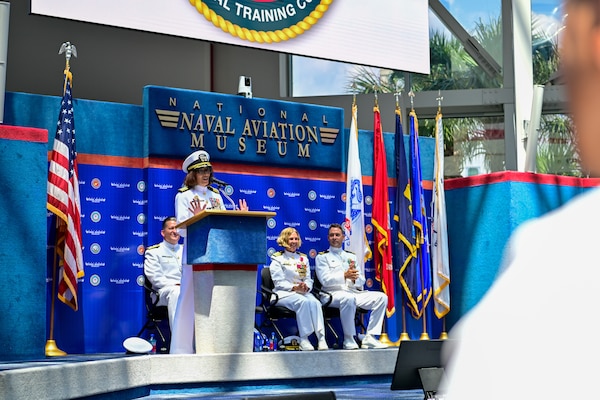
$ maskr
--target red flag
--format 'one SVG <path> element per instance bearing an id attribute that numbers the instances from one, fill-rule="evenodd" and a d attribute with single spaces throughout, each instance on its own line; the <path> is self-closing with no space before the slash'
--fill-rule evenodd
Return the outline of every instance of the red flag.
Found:
<path id="1" fill-rule="evenodd" d="M 74 310 L 78 310 L 77 279 L 84 276 L 83 265 L 78 171 L 76 157 L 75 130 L 71 89 L 72 74 L 65 70 L 65 88 L 58 118 L 56 133 L 50 160 L 47 189 L 47 209 L 57 216 L 57 230 L 56 253 L 59 258 L 59 265 L 58 298 Z"/>
<path id="2" fill-rule="evenodd" d="M 392 245 L 390 225 L 390 210 L 388 198 L 388 180 L 385 148 L 383 140 L 382 129 L 380 118 L 380 112 L 377 106 L 374 109 L 374 163 L 372 221 L 374 228 L 374 260 L 376 272 L 376 279 L 380 281 L 383 292 L 388 296 L 388 303 L 386 313 L 389 318 L 395 311 L 394 286 L 394 274 L 392 262 Z"/>

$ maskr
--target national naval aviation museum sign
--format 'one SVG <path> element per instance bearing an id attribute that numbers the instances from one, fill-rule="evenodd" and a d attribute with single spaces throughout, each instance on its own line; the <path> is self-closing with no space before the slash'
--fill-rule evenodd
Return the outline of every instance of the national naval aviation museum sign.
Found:
<path id="1" fill-rule="evenodd" d="M 144 103 L 145 125 L 149 156 L 183 158 L 193 151 L 200 149 L 208 151 L 214 161 L 249 163 L 263 165 L 342 170 L 346 148 L 343 125 L 343 109 L 299 103 L 245 97 L 241 96 L 153 86 L 146 86 L 144 90 Z"/>

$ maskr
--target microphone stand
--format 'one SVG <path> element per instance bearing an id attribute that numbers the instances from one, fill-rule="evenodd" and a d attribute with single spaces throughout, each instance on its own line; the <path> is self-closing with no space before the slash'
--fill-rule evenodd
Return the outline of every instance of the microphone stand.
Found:
<path id="1" fill-rule="evenodd" d="M 237 210 L 239 209 L 229 195 L 223 190 L 224 186 L 223 185 L 219 185 L 213 182 L 216 186 L 216 187 L 222 195 L 223 196 L 230 202 L 233 208 L 233 210 Z"/>

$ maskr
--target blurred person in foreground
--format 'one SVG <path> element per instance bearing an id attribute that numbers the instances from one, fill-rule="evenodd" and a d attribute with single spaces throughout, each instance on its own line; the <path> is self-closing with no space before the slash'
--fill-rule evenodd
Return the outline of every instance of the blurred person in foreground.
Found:
<path id="1" fill-rule="evenodd" d="M 444 356 L 449 358 L 446 368 L 446 378 L 440 388 L 446 400 L 495 399 L 583 399 L 600 397 L 596 385 L 600 345 L 596 343 L 595 331 L 585 329 L 595 316 L 599 295 L 600 269 L 598 265 L 598 238 L 593 229 L 600 225 L 600 189 L 595 188 L 575 198 L 563 206 L 539 218 L 523 223 L 512 235 L 505 251 L 501 273 L 484 297 L 456 326 L 449 335 L 459 340 L 444 348 Z M 600 105 L 600 0 L 565 0 L 566 24 L 560 43 L 561 60 L 572 116 L 576 129 L 577 144 L 583 167 L 593 177 L 600 177 L 600 121 L 597 116 Z"/>

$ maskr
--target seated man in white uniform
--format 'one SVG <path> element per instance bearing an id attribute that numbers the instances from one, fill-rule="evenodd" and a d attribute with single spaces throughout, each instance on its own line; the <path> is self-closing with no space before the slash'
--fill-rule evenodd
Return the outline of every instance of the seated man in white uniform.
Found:
<path id="1" fill-rule="evenodd" d="M 164 219 L 162 225 L 161 235 L 164 239 L 161 243 L 148 247 L 145 252 L 144 271 L 145 275 L 152 285 L 152 288 L 158 292 L 159 298 L 157 305 L 166 305 L 168 309 L 168 313 L 170 326 L 173 326 L 173 322 L 176 308 L 180 292 L 180 288 L 182 265 L 182 254 L 183 246 L 179 244 L 180 235 L 176 227 L 177 221 L 175 216 L 171 216 Z"/>
<path id="2" fill-rule="evenodd" d="M 333 299 L 330 305 L 339 308 L 342 327 L 344 334 L 343 349 L 359 349 L 354 338 L 356 334 L 355 315 L 357 307 L 371 311 L 367 328 L 366 334 L 362 341 L 361 348 L 383 348 L 388 347 L 374 337 L 381 334 L 384 316 L 387 305 L 387 297 L 383 292 L 364 290 L 365 278 L 362 272 L 356 266 L 356 255 L 341 248 L 344 238 L 344 232 L 341 224 L 331 224 L 328 231 L 329 249 L 318 254 L 315 259 L 315 270 L 317 278 L 321 283 L 322 289 L 332 294 Z M 327 300 L 327 296 L 323 295 L 321 299 L 323 303 Z"/>

